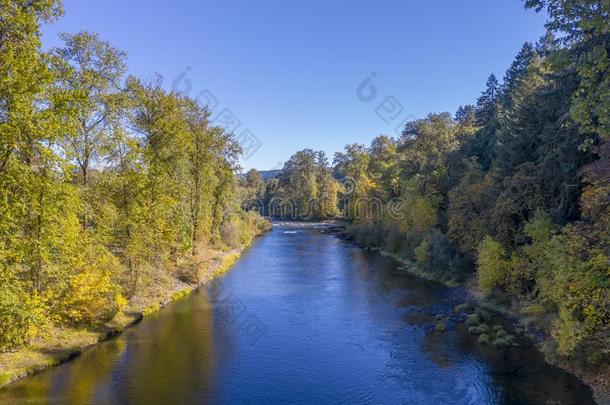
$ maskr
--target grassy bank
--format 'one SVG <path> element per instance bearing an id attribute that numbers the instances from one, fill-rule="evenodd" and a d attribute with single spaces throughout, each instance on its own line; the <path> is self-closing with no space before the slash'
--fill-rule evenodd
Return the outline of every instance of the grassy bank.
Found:
<path id="1" fill-rule="evenodd" d="M 238 261 L 242 252 L 250 246 L 248 244 L 226 251 L 220 250 L 204 249 L 193 258 L 192 262 L 184 263 L 170 274 L 161 277 L 165 272 L 159 271 L 157 281 L 132 297 L 124 308 L 117 313 L 113 319 L 98 327 L 82 328 L 51 327 L 44 335 L 36 338 L 28 345 L 17 350 L 0 354 L 0 388 L 19 379 L 75 358 L 89 348 L 120 334 L 126 329 L 140 322 L 143 318 L 156 312 L 169 303 L 188 295 L 197 288 L 208 283 L 217 276 L 229 270 Z M 185 272 L 194 272 L 188 281 L 184 281 Z"/>

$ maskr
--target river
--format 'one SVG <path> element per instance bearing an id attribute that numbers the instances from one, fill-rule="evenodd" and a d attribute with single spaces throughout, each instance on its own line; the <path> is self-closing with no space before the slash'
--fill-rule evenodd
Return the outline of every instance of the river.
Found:
<path id="1" fill-rule="evenodd" d="M 518 346 L 501 350 L 478 343 L 462 324 L 449 322 L 447 331 L 435 332 L 436 314 L 450 315 L 454 306 L 460 303 L 460 291 L 405 274 L 392 259 L 362 249 L 311 227 L 278 226 L 257 240 L 230 272 L 211 285 L 167 306 L 118 337 L 89 350 L 73 361 L 12 384 L 0 393 L 2 403 L 105 404 L 231 404 L 235 403 L 332 404 L 513 404 L 540 403 L 583 404 L 593 403 L 590 390 L 569 374 L 543 362 L 541 355 L 522 337 Z"/>

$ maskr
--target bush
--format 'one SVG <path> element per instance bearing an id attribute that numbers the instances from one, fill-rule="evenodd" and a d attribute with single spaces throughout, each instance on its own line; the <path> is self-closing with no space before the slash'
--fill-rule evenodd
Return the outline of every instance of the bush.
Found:
<path id="1" fill-rule="evenodd" d="M 221 229 L 221 236 L 222 240 L 227 246 L 231 248 L 235 248 L 239 247 L 241 243 L 242 231 L 239 220 L 235 217 L 223 222 Z"/>
<path id="2" fill-rule="evenodd" d="M 417 198 L 414 203 L 410 213 L 413 226 L 418 233 L 422 234 L 434 227 L 438 221 L 436 209 L 430 201 L 425 198 Z"/>
<path id="3" fill-rule="evenodd" d="M 384 242 L 386 249 L 390 252 L 396 254 L 400 254 L 401 247 L 404 241 L 404 235 L 398 230 L 393 227 L 387 227 L 386 230 L 386 234 Z"/>
<path id="4" fill-rule="evenodd" d="M 246 246 L 250 244 L 254 237 L 270 229 L 271 224 L 259 214 L 254 211 L 245 212 L 241 211 L 237 213 L 230 215 L 226 218 L 221 227 L 221 237 L 224 244 L 231 248 L 237 248 L 241 246 Z"/>
<path id="5" fill-rule="evenodd" d="M 507 335 L 502 337 L 498 337 L 492 342 L 493 346 L 502 348 L 505 347 L 510 346 L 513 342 L 515 337 L 511 335 Z"/>
<path id="6" fill-rule="evenodd" d="M 487 235 L 479 246 L 477 262 L 477 277 L 479 286 L 484 293 L 489 294 L 497 287 L 501 286 L 505 278 L 505 271 L 508 266 L 506 253 L 502 245 Z"/>
<path id="7" fill-rule="evenodd" d="M 559 309 L 559 317 L 555 324 L 552 332 L 558 343 L 560 354 L 570 354 L 575 351 L 582 351 L 585 357 L 589 357 L 593 360 L 610 358 L 610 296 L 607 291 L 610 284 L 610 261 L 606 252 L 598 252 L 593 254 L 585 261 L 580 262 L 576 261 L 571 269 L 564 269 L 565 274 L 560 274 L 554 295 Z M 584 347 L 588 348 L 585 353 Z"/>
<path id="8" fill-rule="evenodd" d="M 428 233 L 420 244 L 414 251 L 416 260 L 419 267 L 431 275 L 436 279 L 446 282 L 450 280 L 454 280 L 463 281 L 465 273 L 464 260 L 459 252 L 450 242 L 446 235 L 437 230 Z"/>
<path id="9" fill-rule="evenodd" d="M 479 317 L 476 313 L 475 313 L 468 315 L 468 316 L 465 322 L 466 322 L 466 324 L 470 326 L 474 325 L 478 325 L 480 322 L 481 321 Z"/>
<path id="10" fill-rule="evenodd" d="M 478 339 L 479 343 L 485 344 L 489 344 L 490 341 L 489 336 L 488 334 L 484 333 L 482 333 L 479 337 Z"/>
<path id="11" fill-rule="evenodd" d="M 47 297 L 52 313 L 57 315 L 62 323 L 73 325 L 88 324 L 96 324 L 108 320 L 115 314 L 122 302 L 117 302 L 117 288 L 112 281 L 112 274 L 117 274 L 122 270 L 117 258 L 107 251 L 103 246 L 97 245 L 90 241 L 85 246 L 74 273 L 68 278 L 67 282 L 49 291 Z"/>
<path id="12" fill-rule="evenodd" d="M 482 308 L 477 308 L 475 311 L 475 312 L 481 320 L 485 322 L 489 322 L 491 319 L 491 314 L 486 310 Z"/>
<path id="13" fill-rule="evenodd" d="M 503 329 L 500 329 L 496 330 L 496 337 L 498 338 L 502 338 L 508 336 L 508 333 Z"/>
<path id="14" fill-rule="evenodd" d="M 488 333 L 489 331 L 489 326 L 485 324 L 479 324 L 481 325 L 473 326 L 469 327 L 468 331 L 475 334 Z"/>
<path id="15" fill-rule="evenodd" d="M 15 279 L 6 277 L 5 274 L 0 274 L 3 277 L 0 280 L 0 325 L 2 325 L 2 329 L 0 333 L 0 352 L 8 351 L 27 343 L 29 336 L 29 332 L 32 321 L 32 312 L 30 307 L 28 298 Z"/>
<path id="16" fill-rule="evenodd" d="M 417 264 L 424 270 L 428 270 L 429 266 L 428 256 L 430 249 L 430 243 L 426 238 L 414 251 Z"/>

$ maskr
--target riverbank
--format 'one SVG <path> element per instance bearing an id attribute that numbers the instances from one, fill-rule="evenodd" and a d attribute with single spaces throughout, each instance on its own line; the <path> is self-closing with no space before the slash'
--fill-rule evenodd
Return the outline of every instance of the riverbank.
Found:
<path id="1" fill-rule="evenodd" d="M 590 387 L 596 402 L 603 405 L 610 405 L 610 366 L 595 368 L 585 368 L 573 362 L 568 361 L 557 356 L 548 350 L 544 350 L 548 347 L 549 336 L 543 331 L 537 328 L 527 321 L 526 317 L 517 311 L 500 302 L 494 297 L 485 297 L 477 287 L 474 278 L 464 284 L 466 285 L 465 289 L 468 302 L 473 304 L 478 307 L 488 311 L 492 311 L 499 314 L 510 321 L 514 328 L 519 328 L 525 331 L 524 336 L 531 340 L 542 354 L 547 363 L 562 369 L 577 377 L 585 384 Z"/>
<path id="2" fill-rule="evenodd" d="M 454 294 L 464 288 L 447 289 L 443 285 L 400 274 L 395 261 L 366 251 L 326 234 L 327 229 L 300 228 L 279 226 L 254 244 L 227 275 L 213 282 L 213 292 L 207 287 L 173 303 L 121 336 L 86 352 L 77 360 L 24 379 L 0 391 L 0 403 L 44 402 L 49 400 L 64 403 L 241 403 L 253 399 L 273 403 L 289 402 L 295 398 L 314 403 L 322 398 L 331 402 L 354 402 L 394 403 L 409 398 L 422 403 L 434 398 L 440 403 L 496 403 L 500 400 L 511 403 L 545 403 L 547 398 L 565 404 L 594 404 L 590 390 L 569 374 L 545 364 L 537 350 L 519 339 L 519 346 L 503 351 L 476 344 L 477 337 L 468 333 L 468 328 L 455 322 L 454 307 L 465 298 Z M 448 333 L 438 330 L 439 314 L 445 319 Z M 510 332 L 508 325 L 502 320 L 490 319 L 489 325 L 501 324 Z"/>
<path id="3" fill-rule="evenodd" d="M 344 232 L 334 232 L 337 236 L 355 243 L 360 247 L 391 258 L 401 265 L 399 269 L 426 280 L 440 283 L 449 288 L 462 288 L 465 292 L 460 295 L 465 297 L 464 302 L 474 307 L 494 312 L 509 320 L 514 329 L 524 328 L 524 318 L 518 313 L 492 299 L 487 298 L 479 291 L 473 277 L 462 283 L 443 280 L 424 270 L 419 268 L 417 264 L 396 254 L 384 250 L 378 247 L 369 247 L 359 242 Z M 523 334 L 533 342 L 537 348 L 543 355 L 547 363 L 560 368 L 574 375 L 590 388 L 597 403 L 604 405 L 610 405 L 610 365 L 593 370 L 584 368 L 561 359 L 550 356 L 544 349 L 545 344 L 544 333 L 538 330 L 534 330 Z"/>
<path id="4" fill-rule="evenodd" d="M 139 323 L 143 318 L 156 312 L 169 303 L 186 296 L 196 289 L 205 285 L 219 275 L 227 271 L 237 262 L 243 251 L 249 248 L 250 244 L 226 251 L 210 249 L 202 249 L 193 260 L 176 267 L 172 273 L 161 280 L 157 279 L 152 287 L 144 289 L 129 300 L 125 307 L 116 314 L 113 319 L 96 328 L 71 328 L 51 327 L 45 334 L 34 339 L 29 345 L 14 351 L 0 354 L 0 388 L 20 379 L 71 360 L 79 356 L 85 351 L 107 340 L 120 334 L 126 329 Z M 192 273 L 186 278 L 185 273 Z"/>

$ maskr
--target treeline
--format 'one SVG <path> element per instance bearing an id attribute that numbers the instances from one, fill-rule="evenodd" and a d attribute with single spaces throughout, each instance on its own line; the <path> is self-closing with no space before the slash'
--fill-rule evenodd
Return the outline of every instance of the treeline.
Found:
<path id="1" fill-rule="evenodd" d="M 342 186 L 333 176 L 332 169 L 324 152 L 305 149 L 294 154 L 284 165 L 278 176 L 271 178 L 266 183 L 255 169 L 250 170 L 242 181 L 244 189 L 241 199 L 245 210 L 250 211 L 254 210 L 266 216 L 292 219 L 309 220 L 315 220 L 333 218 L 339 214 L 338 199 L 338 193 Z"/>
<path id="2" fill-rule="evenodd" d="M 162 88 L 160 78 L 148 82 L 126 74 L 126 54 L 91 33 L 62 34 L 63 46 L 46 52 L 41 51 L 40 24 L 57 19 L 62 14 L 61 3 L 55 0 L 34 1 L 0 0 L 0 325 L 0 351 L 13 349 L 54 326 L 95 325 L 108 320 L 133 297 L 158 283 L 184 261 L 188 261 L 202 247 L 226 248 L 246 243 L 267 224 L 256 214 L 242 211 L 236 195 L 236 172 L 240 148 L 231 135 L 210 124 L 210 112 L 192 100 Z"/>
<path id="3" fill-rule="evenodd" d="M 337 197 L 338 207 L 351 223 L 348 233 L 363 244 L 378 247 L 412 262 L 438 279 L 451 283 L 469 280 L 475 267 L 478 290 L 521 315 L 526 326 L 546 332 L 545 353 L 585 364 L 609 364 L 610 347 L 610 79 L 608 73 L 610 65 L 610 3 L 597 1 L 527 0 L 526 7 L 549 11 L 548 33 L 534 45 L 526 42 L 500 82 L 493 74 L 475 105 L 461 106 L 455 115 L 440 112 L 406 124 L 399 139 L 379 135 L 369 146 L 354 144 L 334 156 L 333 174 L 342 184 Z M 301 151 L 288 162 L 279 178 L 270 182 L 260 194 L 267 203 L 274 196 L 292 197 L 301 210 L 301 201 L 317 201 L 321 182 L 314 181 L 316 170 L 327 173 L 329 169 L 323 162 L 315 166 L 312 151 Z M 303 165 L 306 175 L 297 175 Z"/>

